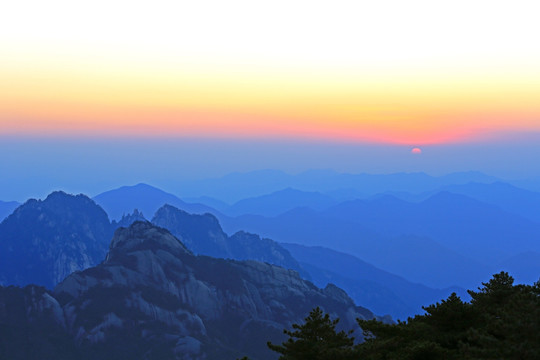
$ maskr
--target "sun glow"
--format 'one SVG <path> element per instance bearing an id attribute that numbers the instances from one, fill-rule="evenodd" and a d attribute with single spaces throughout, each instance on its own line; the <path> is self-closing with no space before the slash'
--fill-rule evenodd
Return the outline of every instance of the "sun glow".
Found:
<path id="1" fill-rule="evenodd" d="M 399 2 L 385 1 L 366 4 L 351 1 L 325 2 L 254 2 L 248 1 L 218 2 L 153 2 L 97 1 L 90 4 L 59 0 L 51 2 L 23 1 L 10 3 L 4 8 L 0 31 L 0 134 L 26 135 L 269 137 L 283 137 L 419 144 L 464 141 L 495 132 L 518 131 L 540 131 L 540 48 L 532 46 L 535 34 L 540 32 L 535 2 L 473 2 L 457 1 L 445 6 L 428 1 Z"/>

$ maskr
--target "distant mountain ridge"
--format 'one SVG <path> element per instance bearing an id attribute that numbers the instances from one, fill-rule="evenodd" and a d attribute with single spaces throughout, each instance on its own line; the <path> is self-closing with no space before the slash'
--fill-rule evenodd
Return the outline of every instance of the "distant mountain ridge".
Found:
<path id="1" fill-rule="evenodd" d="M 443 188 L 443 190 L 453 193 L 464 195 L 486 203 L 493 204 L 506 211 L 540 223 L 540 193 L 519 188 L 510 184 L 502 182 L 496 182 L 491 184 L 473 183 L 475 182 L 462 185 L 450 185 Z"/>
<path id="2" fill-rule="evenodd" d="M 228 215 L 233 216 L 247 214 L 251 214 L 267 216 L 275 216 L 290 210 L 300 207 L 307 207 L 318 210 L 321 210 L 337 204 L 337 200 L 327 195 L 313 191 L 302 191 L 291 188 L 287 188 L 267 195 L 263 195 L 258 197 L 241 200 L 223 211 Z"/>
<path id="3" fill-rule="evenodd" d="M 457 285 L 465 288 L 474 281 L 481 281 L 490 275 L 490 269 L 474 260 L 461 255 L 430 238 L 414 235 L 390 237 L 380 235 L 376 231 L 356 222 L 335 217 L 330 217 L 311 209 L 305 208 L 299 208 L 275 217 L 249 216 L 245 215 L 237 218 L 230 218 L 224 217 L 219 220 L 226 232 L 233 232 L 239 229 L 258 233 L 262 236 L 277 239 L 281 242 L 294 243 L 309 246 L 321 246 L 354 255 L 379 268 L 404 277 L 411 281 L 422 283 L 431 287 L 439 288 Z"/>
<path id="4" fill-rule="evenodd" d="M 481 202 L 466 196 L 447 192 L 440 192 L 419 203 L 409 203 L 390 196 L 369 200 L 359 200 L 343 203 L 323 211 L 324 216 L 342 219 L 357 223 L 384 235 L 396 236 L 412 234 L 431 238 L 450 248 L 455 250 L 462 254 L 467 254 L 487 264 L 498 261 L 509 255 L 528 250 L 535 250 L 540 248 L 540 244 L 537 240 L 540 236 L 540 225 L 522 217 L 506 212 L 495 206 Z"/>
<path id="5" fill-rule="evenodd" d="M 326 193 L 341 189 L 355 190 L 368 196 L 391 190 L 416 193 L 438 189 L 447 185 L 463 184 L 471 182 L 488 183 L 499 181 L 499 179 L 479 172 L 458 172 L 440 176 L 431 176 L 424 173 L 363 174 L 356 174 L 340 173 L 330 170 L 310 170 L 294 175 L 275 170 L 260 170 L 244 173 L 232 173 L 220 178 L 178 182 L 178 194 L 183 197 L 208 196 L 229 203 L 234 203 L 247 198 L 258 197 L 288 188 L 292 188 L 302 191 L 314 191 Z"/>

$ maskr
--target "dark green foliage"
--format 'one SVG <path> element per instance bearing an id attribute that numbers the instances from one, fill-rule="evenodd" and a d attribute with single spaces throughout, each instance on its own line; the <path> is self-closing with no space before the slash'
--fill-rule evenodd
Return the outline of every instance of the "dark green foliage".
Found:
<path id="1" fill-rule="evenodd" d="M 329 315 L 325 313 L 318 307 L 311 311 L 304 324 L 300 325 L 296 324 L 292 325 L 294 331 L 284 330 L 284 333 L 289 336 L 289 339 L 281 345 L 275 345 L 268 341 L 268 347 L 272 350 L 281 354 L 279 360 L 332 360 L 351 359 L 355 358 L 353 351 L 354 338 L 350 337 L 350 334 L 343 331 L 336 332 L 336 326 L 340 319 L 331 320 Z"/>
<path id="2" fill-rule="evenodd" d="M 504 272 L 498 273 L 477 292 L 468 291 L 472 298 L 471 303 L 464 303 L 455 293 L 442 302 L 424 308 L 426 315 L 419 315 L 394 325 L 383 324 L 374 320 L 367 321 L 359 320 L 359 324 L 364 330 L 366 341 L 357 347 L 358 357 L 364 359 L 473 359 L 516 359 L 531 360 L 540 358 L 540 287 L 538 282 L 534 286 L 524 285 L 513 285 L 513 278 Z"/>

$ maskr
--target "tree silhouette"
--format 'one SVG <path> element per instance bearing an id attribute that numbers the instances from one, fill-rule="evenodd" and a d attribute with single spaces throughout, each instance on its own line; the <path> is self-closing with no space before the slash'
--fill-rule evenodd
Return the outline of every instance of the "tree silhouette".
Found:
<path id="1" fill-rule="evenodd" d="M 365 342 L 357 346 L 358 357 L 364 359 L 393 359 L 398 360 L 435 359 L 508 359 L 533 360 L 540 359 L 540 282 L 533 285 L 513 285 L 514 279 L 505 272 L 494 275 L 492 279 L 476 291 L 468 291 L 472 299 L 470 303 L 463 302 L 454 292 L 447 300 L 425 307 L 426 314 L 410 318 L 405 322 L 399 322 L 395 325 L 385 324 L 375 320 L 357 320 L 367 338 Z"/>
<path id="2" fill-rule="evenodd" d="M 278 360 L 342 360 L 355 359 L 353 348 L 354 338 L 350 336 L 352 332 L 347 333 L 343 331 L 337 332 L 336 329 L 339 319 L 331 320 L 329 314 L 326 314 L 318 307 L 311 311 L 303 325 L 293 324 L 293 331 L 285 330 L 283 331 L 290 338 L 281 345 L 275 345 L 270 342 L 266 343 L 270 349 L 281 354 Z"/>

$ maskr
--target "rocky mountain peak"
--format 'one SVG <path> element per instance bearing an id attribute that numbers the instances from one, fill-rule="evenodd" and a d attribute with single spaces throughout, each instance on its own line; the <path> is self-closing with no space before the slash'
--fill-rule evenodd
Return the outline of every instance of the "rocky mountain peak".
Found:
<path id="1" fill-rule="evenodd" d="M 33 283 L 51 288 L 74 271 L 85 269 L 98 263 L 104 259 L 112 232 L 112 228 L 107 215 L 103 209 L 85 195 L 72 195 L 58 191 L 52 193 L 44 200 L 30 200 L 20 206 L 0 224 L 0 283 L 22 285 Z"/>
<path id="2" fill-rule="evenodd" d="M 94 349 L 110 349 L 111 358 L 128 357 L 134 359 L 151 358 L 190 359 L 235 359 L 245 354 L 258 359 L 273 359 L 273 355 L 265 346 L 267 339 L 274 342 L 283 341 L 283 328 L 301 320 L 315 305 L 340 318 L 344 328 L 355 328 L 356 318 L 369 319 L 374 318 L 373 312 L 356 305 L 343 291 L 331 287 L 323 290 L 300 278 L 297 272 L 262 262 L 228 260 L 194 255 L 176 238 L 167 231 L 148 222 L 136 222 L 127 228 L 120 228 L 115 232 L 107 259 L 97 266 L 72 274 L 56 287 L 53 294 L 67 315 L 66 322 L 68 330 L 77 341 Z M 103 359 L 103 353 L 96 353 L 95 358 Z M 136 338 L 137 348 L 132 347 Z"/>
<path id="3" fill-rule="evenodd" d="M 136 221 L 126 228 L 122 227 L 116 230 L 110 245 L 110 253 L 106 260 L 111 260 L 111 255 L 120 252 L 128 252 L 136 250 L 147 249 L 156 250 L 161 249 L 176 254 L 192 254 L 185 246 L 182 242 L 175 237 L 167 230 L 156 226 L 147 221 Z"/>

